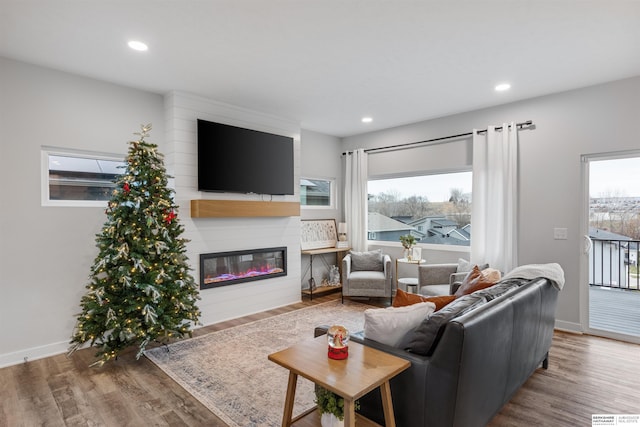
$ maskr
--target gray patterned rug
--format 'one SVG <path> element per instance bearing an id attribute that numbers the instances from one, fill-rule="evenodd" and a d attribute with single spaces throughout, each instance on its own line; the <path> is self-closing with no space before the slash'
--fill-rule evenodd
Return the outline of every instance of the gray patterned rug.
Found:
<path id="1" fill-rule="evenodd" d="M 260 426 L 281 426 L 288 375 L 288 371 L 267 359 L 267 355 L 288 347 L 299 341 L 313 338 L 314 327 L 320 325 L 342 324 L 352 331 L 362 331 L 364 319 L 363 311 L 371 306 L 355 303 L 344 305 L 337 301 L 331 301 L 291 312 L 171 344 L 167 347 L 159 347 L 146 351 L 145 355 L 161 369 L 226 423 L 233 427 Z M 313 383 L 299 376 L 294 409 L 294 416 L 314 407 Z"/>

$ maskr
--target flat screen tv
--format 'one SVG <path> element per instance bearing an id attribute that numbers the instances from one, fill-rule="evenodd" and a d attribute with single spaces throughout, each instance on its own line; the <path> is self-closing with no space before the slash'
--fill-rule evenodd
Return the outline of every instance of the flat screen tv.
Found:
<path id="1" fill-rule="evenodd" d="M 197 119 L 198 170 L 198 191 L 221 192 L 250 193 L 272 195 L 294 195 L 293 139 L 294 138 Z"/>

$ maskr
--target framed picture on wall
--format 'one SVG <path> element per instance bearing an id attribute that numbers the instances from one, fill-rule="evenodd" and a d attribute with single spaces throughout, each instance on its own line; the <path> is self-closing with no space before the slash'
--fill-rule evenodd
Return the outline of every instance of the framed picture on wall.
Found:
<path id="1" fill-rule="evenodd" d="M 327 219 L 323 220 L 301 220 L 301 249 L 306 250 L 326 248 L 332 248 L 336 246 L 337 236 L 336 223 L 334 219 Z"/>

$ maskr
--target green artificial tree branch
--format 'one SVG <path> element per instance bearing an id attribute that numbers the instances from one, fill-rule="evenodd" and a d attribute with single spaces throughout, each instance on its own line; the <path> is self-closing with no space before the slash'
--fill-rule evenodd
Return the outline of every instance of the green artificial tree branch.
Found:
<path id="1" fill-rule="evenodd" d="M 195 301 L 199 299 L 198 287 L 191 274 L 186 255 L 186 239 L 180 237 L 184 230 L 177 216 L 178 207 L 173 200 L 173 190 L 168 187 L 168 179 L 161 154 L 156 145 L 146 142 L 152 125 L 141 126 L 138 140 L 129 142 L 126 171 L 115 179 L 115 187 L 105 212 L 107 218 L 100 233 L 96 237 L 97 255 L 92 266 L 86 293 L 81 299 L 82 312 L 78 314 L 69 349 L 69 355 L 86 343 L 97 348 L 97 366 L 115 358 L 124 349 L 134 345 L 138 346 L 137 359 L 141 356 L 149 342 L 191 336 L 191 327 L 198 322 L 200 314 Z"/>

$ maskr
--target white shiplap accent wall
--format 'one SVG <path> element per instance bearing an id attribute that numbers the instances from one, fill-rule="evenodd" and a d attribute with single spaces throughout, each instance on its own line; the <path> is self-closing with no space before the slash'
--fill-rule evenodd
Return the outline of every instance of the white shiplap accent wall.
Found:
<path id="1" fill-rule="evenodd" d="M 190 239 L 187 248 L 187 254 L 193 267 L 194 278 L 199 281 L 199 255 L 203 253 L 283 246 L 287 246 L 287 276 L 244 283 L 204 290 L 200 292 L 202 298 L 198 304 L 202 312 L 201 323 L 206 325 L 297 302 L 301 300 L 300 217 L 266 218 L 190 218 L 190 199 L 258 200 L 270 200 L 270 196 L 263 196 L 226 193 L 207 193 L 197 191 L 197 139 L 196 118 L 293 137 L 294 147 L 295 183 L 300 179 L 300 128 L 297 122 L 218 102 L 191 94 L 180 92 L 165 94 L 166 142 L 164 149 L 166 166 L 169 174 L 174 176 L 173 182 L 176 192 L 176 201 L 180 208 L 179 217 L 185 228 L 184 238 Z M 273 201 L 299 201 L 297 185 L 294 196 L 273 196 Z"/>

